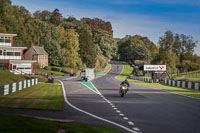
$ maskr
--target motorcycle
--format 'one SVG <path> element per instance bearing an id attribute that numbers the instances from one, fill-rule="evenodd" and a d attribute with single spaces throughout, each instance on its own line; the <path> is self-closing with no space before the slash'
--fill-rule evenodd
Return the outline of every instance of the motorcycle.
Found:
<path id="1" fill-rule="evenodd" d="M 127 93 L 128 87 L 128 85 L 121 85 L 120 90 L 120 96 L 123 97 L 125 97 L 123 96 Z"/>

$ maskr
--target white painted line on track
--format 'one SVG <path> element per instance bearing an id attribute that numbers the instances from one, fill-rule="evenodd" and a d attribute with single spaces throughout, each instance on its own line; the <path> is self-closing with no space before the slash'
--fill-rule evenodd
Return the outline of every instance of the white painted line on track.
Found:
<path id="1" fill-rule="evenodd" d="M 127 117 L 123 117 L 124 120 L 128 120 L 128 118 Z"/>
<path id="2" fill-rule="evenodd" d="M 112 108 L 115 110 L 117 110 L 117 108 Z"/>
<path id="3" fill-rule="evenodd" d="M 120 116 L 124 116 L 124 114 L 119 114 Z"/>
<path id="4" fill-rule="evenodd" d="M 128 124 L 132 126 L 134 125 L 134 123 L 130 121 L 128 121 Z"/>
<path id="5" fill-rule="evenodd" d="M 65 101 L 68 105 L 76 110 L 77 110 L 90 116 L 95 118 L 109 123 L 121 128 L 132 133 L 139 133 L 135 131 L 124 126 L 119 124 L 106 119 L 100 117 L 90 113 L 81 109 L 80 109 L 77 107 L 73 105 L 68 101 L 64 87 L 63 82 L 59 80 L 61 82 L 63 91 L 64 99 Z"/>
<path id="6" fill-rule="evenodd" d="M 133 130 L 138 131 L 140 131 L 140 129 L 136 127 L 134 127 Z"/>
<path id="7" fill-rule="evenodd" d="M 120 111 L 118 110 L 115 112 L 120 113 Z"/>

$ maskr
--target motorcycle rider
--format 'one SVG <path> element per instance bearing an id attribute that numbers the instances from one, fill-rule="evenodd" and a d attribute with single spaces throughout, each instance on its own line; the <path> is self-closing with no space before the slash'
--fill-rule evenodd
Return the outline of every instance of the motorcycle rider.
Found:
<path id="1" fill-rule="evenodd" d="M 127 79 L 126 79 L 119 85 L 127 85 L 128 86 L 126 92 L 127 94 L 128 88 L 129 86 L 130 88 L 130 85 Z"/>

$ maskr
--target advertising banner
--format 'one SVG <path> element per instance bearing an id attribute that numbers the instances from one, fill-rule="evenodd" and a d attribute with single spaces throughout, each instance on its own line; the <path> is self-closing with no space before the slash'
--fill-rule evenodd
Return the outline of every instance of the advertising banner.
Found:
<path id="1" fill-rule="evenodd" d="M 166 65 L 144 65 L 144 71 L 166 71 Z"/>

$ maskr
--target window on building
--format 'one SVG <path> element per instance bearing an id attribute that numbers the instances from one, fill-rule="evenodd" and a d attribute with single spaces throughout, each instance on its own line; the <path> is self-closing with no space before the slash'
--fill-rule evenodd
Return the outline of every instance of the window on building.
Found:
<path id="1" fill-rule="evenodd" d="M 3 50 L 3 55 L 6 56 L 7 55 L 7 51 L 5 50 Z"/>
<path id="2" fill-rule="evenodd" d="M 10 56 L 14 56 L 14 52 L 7 52 L 7 55 Z"/>
<path id="3" fill-rule="evenodd" d="M 12 41 L 9 39 L 5 39 L 5 43 L 10 43 Z"/>
<path id="4" fill-rule="evenodd" d="M 3 43 L 4 41 L 4 39 L 0 38 L 0 43 Z"/>
<path id="5" fill-rule="evenodd" d="M 21 52 L 15 52 L 15 56 L 21 56 Z"/>
<path id="6" fill-rule="evenodd" d="M 3 55 L 3 50 L 0 50 L 0 55 Z"/>

